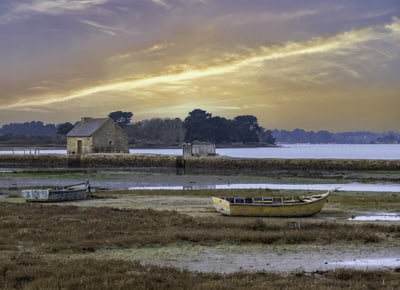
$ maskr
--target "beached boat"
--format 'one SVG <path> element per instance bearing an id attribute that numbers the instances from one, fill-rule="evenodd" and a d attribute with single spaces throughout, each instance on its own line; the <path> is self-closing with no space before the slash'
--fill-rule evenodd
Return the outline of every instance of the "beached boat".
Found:
<path id="1" fill-rule="evenodd" d="M 224 215 L 235 216 L 248 216 L 271 217 L 303 217 L 315 215 L 320 212 L 331 192 L 329 191 L 322 194 L 315 194 L 306 196 L 292 197 L 261 197 L 257 198 L 241 197 L 212 197 L 213 206 L 216 210 Z"/>
<path id="2" fill-rule="evenodd" d="M 44 189 L 38 189 L 22 190 L 22 193 L 26 201 L 31 202 L 57 202 L 62 201 L 81 200 L 86 199 L 87 195 L 90 191 L 90 187 L 89 180 L 83 183 L 75 184 L 60 188 Z"/>

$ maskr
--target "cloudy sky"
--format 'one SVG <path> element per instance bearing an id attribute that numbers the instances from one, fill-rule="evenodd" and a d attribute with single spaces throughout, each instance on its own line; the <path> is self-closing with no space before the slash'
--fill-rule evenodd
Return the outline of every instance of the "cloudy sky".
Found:
<path id="1" fill-rule="evenodd" d="M 400 131 L 400 0 L 247 0 L 0 0 L 0 124 L 38 120 L 48 123 L 75 122 L 83 116 L 103 117 L 116 110 L 134 112 L 134 121 L 156 117 L 186 117 L 192 109 L 201 108 L 213 114 L 230 118 L 245 114 L 254 114 L 265 128 L 346 131 L 360 130 L 381 131 Z"/>

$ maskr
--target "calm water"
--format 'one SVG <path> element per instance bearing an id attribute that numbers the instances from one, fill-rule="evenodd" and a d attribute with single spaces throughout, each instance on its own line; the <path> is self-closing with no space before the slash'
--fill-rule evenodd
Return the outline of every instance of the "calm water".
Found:
<path id="1" fill-rule="evenodd" d="M 217 148 L 217 155 L 226 156 L 241 158 L 272 158 L 295 159 L 345 159 L 400 160 L 400 144 L 293 144 L 289 145 L 281 145 L 280 147 L 256 148 Z M 151 154 L 182 155 L 182 150 L 178 149 L 132 149 L 131 154 Z"/>
<path id="2" fill-rule="evenodd" d="M 359 159 L 382 160 L 400 160 L 400 144 L 291 144 L 273 148 L 217 148 L 217 155 L 241 158 L 272 158 L 295 159 Z M 134 154 L 174 155 L 178 156 L 182 154 L 182 149 L 131 149 L 129 153 Z M 0 151 L 0 154 L 66 154 L 66 150 L 40 150 L 38 151 L 26 149 L 25 150 L 5 151 Z"/>

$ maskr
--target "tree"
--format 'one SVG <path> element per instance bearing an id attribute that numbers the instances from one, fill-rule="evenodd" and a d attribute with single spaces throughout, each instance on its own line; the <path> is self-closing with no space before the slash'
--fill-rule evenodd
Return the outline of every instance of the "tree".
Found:
<path id="1" fill-rule="evenodd" d="M 132 112 L 128 112 L 117 111 L 113 112 L 112 112 L 107 116 L 116 122 L 119 126 L 123 128 L 124 127 L 131 122 L 131 118 L 133 117 L 133 113 Z"/>
<path id="2" fill-rule="evenodd" d="M 210 133 L 210 140 L 216 143 L 227 143 L 231 141 L 233 125 L 231 120 L 229 120 L 223 117 L 215 116 L 210 119 L 209 123 L 211 124 L 212 130 Z"/>
<path id="3" fill-rule="evenodd" d="M 189 112 L 189 116 L 185 118 L 184 123 L 184 127 L 186 131 L 185 140 L 186 142 L 201 141 L 211 141 L 211 135 L 213 131 L 213 127 L 210 122 L 211 118 L 211 114 L 203 110 L 199 109 L 196 109 L 191 112 Z"/>
<path id="4" fill-rule="evenodd" d="M 203 110 L 199 109 L 194 109 L 184 121 L 184 127 L 186 131 L 185 140 L 186 142 L 201 141 L 208 141 L 218 143 L 224 143 L 241 142 L 245 144 L 253 143 L 259 143 L 259 137 L 261 130 L 256 117 L 252 115 L 247 115 L 237 116 L 232 120 L 217 116 L 215 117 Z"/>
<path id="5" fill-rule="evenodd" d="M 4 125 L 1 129 L 1 130 L 0 134 L 4 135 L 10 133 L 15 136 L 19 136 L 23 135 L 28 136 L 54 136 L 56 133 L 56 127 L 54 124 L 50 124 L 44 125 L 43 122 L 39 121 L 30 121 L 32 122 L 18 123 L 13 123 Z"/>
<path id="6" fill-rule="evenodd" d="M 235 117 L 233 121 L 236 128 L 236 141 L 242 142 L 245 143 L 258 143 L 259 139 L 258 135 L 261 130 L 260 126 L 258 125 L 258 121 L 256 117 L 252 115 L 243 115 Z"/>
<path id="7" fill-rule="evenodd" d="M 271 130 L 267 130 L 263 128 L 261 128 L 261 131 L 259 135 L 260 142 L 264 143 L 265 144 L 271 145 L 275 145 L 276 140 L 273 135 L 273 132 Z"/>
<path id="8" fill-rule="evenodd" d="M 158 146 L 162 145 L 167 146 L 175 146 L 180 145 L 183 141 L 184 135 L 184 131 L 183 124 L 182 120 L 178 118 L 172 119 L 166 119 L 154 118 L 149 120 L 144 120 L 126 128 L 127 134 L 132 143 L 139 144 L 143 146 L 153 145 Z"/>
<path id="9" fill-rule="evenodd" d="M 56 133 L 60 135 L 67 135 L 70 130 L 74 127 L 70 122 L 65 122 L 67 123 L 62 123 L 57 125 L 57 129 Z"/>

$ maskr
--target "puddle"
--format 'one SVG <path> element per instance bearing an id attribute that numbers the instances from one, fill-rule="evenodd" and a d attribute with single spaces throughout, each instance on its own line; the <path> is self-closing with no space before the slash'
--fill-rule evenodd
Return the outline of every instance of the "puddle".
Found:
<path id="1" fill-rule="evenodd" d="M 286 190 L 317 190 L 326 191 L 330 190 L 351 191 L 380 192 L 400 192 L 400 185 L 396 184 L 363 184 L 359 183 L 339 184 L 277 184 L 257 183 L 255 184 L 212 184 L 200 185 L 178 186 L 141 186 L 129 187 L 129 190 L 187 190 L 210 189 L 263 189 Z"/>
<path id="2" fill-rule="evenodd" d="M 392 213 L 380 213 L 382 214 L 368 215 L 354 216 L 348 219 L 348 220 L 361 221 L 400 221 L 400 215 Z"/>
<path id="3" fill-rule="evenodd" d="M 400 267 L 400 258 L 373 258 L 369 259 L 357 259 L 345 261 L 335 262 L 330 263 L 339 266 L 355 268 L 383 268 L 381 267 L 395 268 Z"/>

